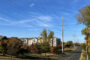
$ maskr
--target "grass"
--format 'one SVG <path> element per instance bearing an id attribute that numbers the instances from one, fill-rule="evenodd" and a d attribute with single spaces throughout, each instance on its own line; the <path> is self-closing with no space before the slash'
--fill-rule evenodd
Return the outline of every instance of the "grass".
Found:
<path id="1" fill-rule="evenodd" d="M 83 52 L 83 56 L 82 60 L 88 60 L 86 58 L 86 54 L 87 53 Z M 89 52 L 89 60 L 90 58 L 90 50 Z"/>
<path id="2" fill-rule="evenodd" d="M 20 55 L 16 57 L 17 56 L 9 56 L 11 55 L 4 56 L 0 55 L 0 60 L 39 60 L 37 59 L 42 60 L 55 60 L 65 55 L 66 54 L 61 54 L 57 55 L 57 54 L 49 56 L 47 55 L 46 57 L 45 54 L 23 54 L 25 55 Z M 68 52 L 72 51 L 74 49 L 72 48 L 73 49 L 67 48 L 66 48 L 65 51 Z"/>
<path id="3" fill-rule="evenodd" d="M 18 57 L 14 56 L 9 56 L 11 55 L 4 56 L 0 55 L 0 60 L 39 60 L 37 59 L 42 60 L 54 60 L 50 58 L 46 56 L 47 57 L 37 54 L 26 54 L 24 55 L 19 55 Z"/>
<path id="4" fill-rule="evenodd" d="M 0 56 L 0 60 L 31 60 L 29 59 L 25 59 L 17 58 L 14 56 Z"/>
<path id="5" fill-rule="evenodd" d="M 9 56 L 11 55 L 4 56 L 0 55 L 0 60 L 55 60 L 63 56 L 62 54 L 60 55 L 58 55 L 46 56 L 42 54 L 27 54 L 23 55 L 19 55 L 18 57 L 14 56 Z"/>

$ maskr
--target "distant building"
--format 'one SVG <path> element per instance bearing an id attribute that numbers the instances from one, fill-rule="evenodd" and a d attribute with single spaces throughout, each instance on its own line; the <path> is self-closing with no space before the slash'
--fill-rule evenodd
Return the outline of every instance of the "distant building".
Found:
<path id="1" fill-rule="evenodd" d="M 50 46 L 59 46 L 61 42 L 62 41 L 58 38 L 53 37 L 55 38 L 51 39 L 50 44 Z"/>
<path id="2" fill-rule="evenodd" d="M 24 44 L 30 45 L 35 44 L 39 43 L 38 42 L 38 39 L 36 38 L 21 38 L 21 40 L 23 43 Z"/>
<path id="3" fill-rule="evenodd" d="M 43 43 L 43 39 L 41 38 L 20 38 L 24 45 L 25 44 L 29 46 L 33 44 Z M 51 39 L 50 44 L 50 46 L 59 46 L 61 42 L 62 41 L 58 38 L 53 37 L 55 38 Z"/>

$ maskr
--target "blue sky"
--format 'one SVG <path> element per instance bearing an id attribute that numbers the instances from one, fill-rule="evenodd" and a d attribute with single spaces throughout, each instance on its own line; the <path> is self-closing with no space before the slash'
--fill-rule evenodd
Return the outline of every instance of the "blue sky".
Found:
<path id="1" fill-rule="evenodd" d="M 84 42 L 84 37 L 85 36 L 81 35 L 81 28 L 82 30 L 85 26 L 81 24 L 78 24 L 76 17 L 77 13 L 78 15 L 78 10 L 88 5 L 90 5 L 89 0 L 0 0 L 0 35 L 2 35 L 10 37 L 14 36 L 15 37 L 39 37 L 41 32 L 42 32 L 43 29 L 47 29 L 47 31 L 54 31 L 55 35 L 55 37 L 59 37 L 61 38 L 62 34 L 61 36 L 61 31 L 62 17 L 63 15 L 64 25 L 64 41 L 72 40 L 72 41 L 76 42 L 76 41 L 80 42 Z M 75 40 L 74 38 L 75 35 Z"/>

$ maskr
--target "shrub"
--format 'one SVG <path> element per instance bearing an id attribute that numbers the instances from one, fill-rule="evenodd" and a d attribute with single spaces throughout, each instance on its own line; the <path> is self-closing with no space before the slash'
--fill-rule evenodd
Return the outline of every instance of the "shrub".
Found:
<path id="1" fill-rule="evenodd" d="M 81 46 L 84 51 L 86 50 L 86 44 L 84 42 Z"/>
<path id="2" fill-rule="evenodd" d="M 55 53 L 61 53 L 62 46 L 61 48 L 61 46 L 58 46 L 54 47 L 50 47 L 50 52 Z"/>
<path id="3" fill-rule="evenodd" d="M 39 53 L 39 48 L 37 44 L 31 44 L 33 45 L 29 46 L 29 51 L 32 53 Z"/>
<path id="4" fill-rule="evenodd" d="M 43 53 L 50 52 L 50 45 L 47 43 L 41 43 L 43 44 L 39 44 L 40 49 L 40 53 Z"/>
<path id="5" fill-rule="evenodd" d="M 73 42 L 72 41 L 68 41 L 65 45 L 65 47 L 69 48 L 73 46 Z"/>
<path id="6" fill-rule="evenodd" d="M 54 52 L 55 51 L 55 47 L 50 47 L 50 52 Z"/>

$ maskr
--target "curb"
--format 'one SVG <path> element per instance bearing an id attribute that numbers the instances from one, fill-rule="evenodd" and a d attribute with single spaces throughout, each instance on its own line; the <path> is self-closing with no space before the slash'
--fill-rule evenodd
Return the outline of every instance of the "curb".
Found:
<path id="1" fill-rule="evenodd" d="M 83 50 L 82 52 L 79 60 L 82 60 L 83 54 Z"/>
<path id="2" fill-rule="evenodd" d="M 82 56 L 83 54 L 82 52 L 79 60 L 82 60 Z"/>

